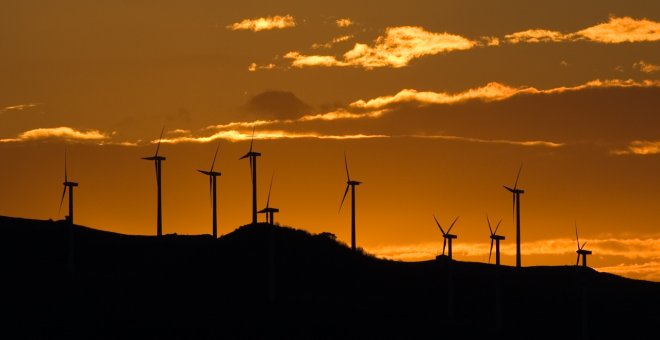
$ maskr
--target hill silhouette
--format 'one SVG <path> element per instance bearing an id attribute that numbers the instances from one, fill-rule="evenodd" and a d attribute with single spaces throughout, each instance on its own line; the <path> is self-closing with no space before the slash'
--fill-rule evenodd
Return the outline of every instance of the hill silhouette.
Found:
<path id="1" fill-rule="evenodd" d="M 408 263 L 379 259 L 361 252 L 355 253 L 328 233 L 315 235 L 299 230 L 262 224 L 244 226 L 215 240 L 209 235 L 166 235 L 162 237 L 124 235 L 78 226 L 74 227 L 74 272 L 68 271 L 69 226 L 63 222 L 45 221 L 0 217 L 0 224 L 4 295 L 1 305 L 4 326 L 0 332 L 4 338 L 153 338 L 279 338 L 287 339 L 382 338 L 433 338 L 486 336 L 500 338 L 641 338 L 656 332 L 655 322 L 660 319 L 660 283 L 634 280 L 573 266 L 515 268 L 477 263 L 441 260 Z"/>

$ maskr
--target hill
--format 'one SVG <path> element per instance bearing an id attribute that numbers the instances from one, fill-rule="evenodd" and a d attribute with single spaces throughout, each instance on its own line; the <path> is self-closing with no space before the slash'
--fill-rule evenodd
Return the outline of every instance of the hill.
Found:
<path id="1" fill-rule="evenodd" d="M 499 338 L 634 338 L 657 333 L 655 322 L 660 319 L 660 283 L 633 280 L 574 266 L 514 268 L 477 263 L 441 260 L 407 263 L 379 259 L 363 253 L 354 253 L 330 234 L 313 235 L 301 230 L 264 224 L 244 226 L 216 240 L 207 235 L 167 235 L 163 237 L 122 235 L 79 226 L 73 227 L 73 261 L 69 261 L 69 226 L 63 222 L 45 221 L 0 217 L 2 267 L 5 293 L 1 304 L 6 325 L 0 332 L 4 338 L 144 338 L 280 338 L 288 339 L 377 338 L 428 338 L 492 336 Z"/>

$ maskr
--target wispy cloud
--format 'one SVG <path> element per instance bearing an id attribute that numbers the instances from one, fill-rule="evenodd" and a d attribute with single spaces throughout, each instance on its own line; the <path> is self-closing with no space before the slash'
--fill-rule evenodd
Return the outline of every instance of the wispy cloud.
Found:
<path id="1" fill-rule="evenodd" d="M 328 67 L 337 66 L 343 67 L 348 66 L 362 67 L 366 69 L 371 69 L 381 67 L 389 67 L 398 68 L 407 66 L 413 59 L 441 53 L 459 50 L 465 50 L 475 47 L 477 43 L 461 36 L 447 33 L 437 33 L 426 31 L 423 27 L 409 26 L 391 27 L 387 28 L 384 35 L 377 38 L 372 46 L 356 42 L 352 50 L 345 52 L 341 61 L 334 56 L 320 55 L 304 55 L 296 51 L 289 52 L 284 57 L 292 60 L 292 66 L 297 67 L 322 66 Z"/>
<path id="2" fill-rule="evenodd" d="M 272 63 L 261 65 L 258 64 L 253 62 L 248 67 L 248 71 L 252 72 L 256 72 L 258 70 L 270 70 L 275 68 L 277 66 L 276 65 Z"/>
<path id="3" fill-rule="evenodd" d="M 342 19 L 337 19 L 335 22 L 338 27 L 342 27 L 342 28 L 351 26 L 354 24 L 352 20 L 348 18 L 340 18 Z"/>
<path id="4" fill-rule="evenodd" d="M 646 19 L 636 19 L 629 17 L 610 17 L 608 22 L 603 23 L 588 27 L 579 31 L 565 34 L 557 31 L 542 29 L 531 29 L 506 35 L 505 38 L 508 43 L 529 43 L 550 42 L 573 41 L 585 40 L 603 43 L 615 43 L 656 41 L 660 40 L 660 23 L 658 22 Z"/>
<path id="5" fill-rule="evenodd" d="M 31 108 L 37 107 L 40 104 L 34 103 L 29 103 L 27 104 L 21 104 L 4 107 L 5 108 L 0 109 L 0 114 L 7 112 L 14 111 L 22 111 Z"/>
<path id="6" fill-rule="evenodd" d="M 608 22 L 599 24 L 579 31 L 574 34 L 575 37 L 588 40 L 605 43 L 641 42 L 646 41 L 656 41 L 660 40 L 660 23 L 658 22 L 646 19 L 636 19 L 629 17 L 611 17 Z"/>
<path id="7" fill-rule="evenodd" d="M 108 135 L 97 130 L 80 131 L 69 127 L 57 127 L 53 128 L 40 128 L 27 131 L 20 134 L 15 138 L 4 139 L 0 139 L 0 142 L 19 142 L 46 139 L 59 139 L 83 141 L 101 141 L 110 138 Z"/>
<path id="8" fill-rule="evenodd" d="M 543 147 L 556 148 L 564 146 L 566 144 L 557 142 L 543 141 L 534 140 L 532 141 L 520 141 L 497 139 L 485 139 L 466 137 L 446 135 L 414 135 L 411 137 L 419 138 L 438 139 L 467 142 L 477 143 L 496 144 L 501 144 L 519 146 L 539 146 Z"/>
<path id="9" fill-rule="evenodd" d="M 637 140 L 629 143 L 625 149 L 621 149 L 613 150 L 611 154 L 620 155 L 653 155 L 660 154 L 660 141 L 645 141 Z"/>
<path id="10" fill-rule="evenodd" d="M 390 136 L 379 134 L 349 134 L 343 135 L 329 134 L 325 134 L 314 132 L 294 132 L 279 130 L 263 130 L 258 132 L 254 135 L 254 139 L 265 140 L 288 139 L 333 139 L 337 140 L 348 139 L 362 139 L 387 138 Z M 224 130 L 226 131 L 219 131 L 211 135 L 202 137 L 188 136 L 172 138 L 165 138 L 160 141 L 163 143 L 175 144 L 182 143 L 208 143 L 219 139 L 231 141 L 240 141 L 252 139 L 252 131 Z M 157 143 L 159 140 L 155 140 L 150 143 Z"/>
<path id="11" fill-rule="evenodd" d="M 558 31 L 554 31 L 539 29 L 531 29 L 506 35 L 505 38 L 507 42 L 516 44 L 517 43 L 524 43 L 555 42 L 567 40 L 567 36 Z"/>
<path id="12" fill-rule="evenodd" d="M 315 43 L 310 47 L 313 49 L 319 49 L 323 48 L 327 49 L 331 48 L 336 44 L 350 40 L 354 36 L 352 35 L 344 35 L 342 36 L 336 37 L 334 38 L 329 42 L 321 44 L 322 43 Z"/>
<path id="13" fill-rule="evenodd" d="M 339 109 L 339 110 L 318 114 L 310 115 L 306 115 L 300 118 L 299 121 L 316 121 L 314 120 L 330 121 L 344 119 L 376 118 L 381 117 L 387 110 L 378 110 L 356 113 L 348 111 L 344 109 Z"/>
<path id="14" fill-rule="evenodd" d="M 654 64 L 648 63 L 642 60 L 640 60 L 640 61 L 633 64 L 633 68 L 645 73 L 654 73 L 660 71 L 660 65 L 656 65 Z"/>
<path id="15" fill-rule="evenodd" d="M 507 99 L 516 95 L 525 94 L 547 94 L 560 93 L 568 91 L 577 91 L 592 88 L 625 87 L 660 87 L 660 80 L 649 80 L 641 81 L 612 79 L 610 80 L 595 80 L 580 85 L 569 87 L 560 87 L 543 90 L 528 86 L 518 87 L 513 87 L 496 82 L 491 82 L 484 86 L 453 94 L 442 92 L 419 91 L 414 89 L 404 89 L 394 95 L 384 96 L 366 100 L 362 99 L 356 101 L 350 104 L 350 107 L 366 109 L 381 109 L 393 104 L 415 102 L 422 104 L 455 104 L 471 100 L 494 101 Z"/>
<path id="16" fill-rule="evenodd" d="M 281 16 L 278 15 L 270 17 L 264 17 L 249 19 L 245 19 L 239 22 L 234 23 L 225 27 L 231 30 L 250 30 L 256 32 L 266 30 L 278 29 L 282 29 L 296 26 L 295 20 L 293 16 L 289 15 Z"/>

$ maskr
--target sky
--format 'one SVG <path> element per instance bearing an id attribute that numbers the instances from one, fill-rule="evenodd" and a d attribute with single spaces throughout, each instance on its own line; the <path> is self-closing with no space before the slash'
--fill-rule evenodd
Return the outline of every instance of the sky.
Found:
<path id="1" fill-rule="evenodd" d="M 379 257 L 407 261 L 431 260 L 442 251 L 442 236 L 432 216 L 445 226 L 460 216 L 455 226 L 454 259 L 487 263 L 490 244 L 487 215 L 495 225 L 501 218 L 502 264 L 515 265 L 515 234 L 511 195 L 502 185 L 513 186 L 520 166 L 522 265 L 575 265 L 575 226 L 593 254 L 588 265 L 598 270 L 641 279 L 660 281 L 660 129 L 660 3 L 649 1 L 497 1 L 419 1 L 372 3 L 339 0 L 323 5 L 306 1 L 81 1 L 6 1 L 0 2 L 0 81 L 0 215 L 42 219 L 63 219 L 67 205 L 59 211 L 66 149 L 69 179 L 81 183 L 75 192 L 75 223 L 115 232 L 153 236 L 156 229 L 156 185 L 153 165 L 139 158 L 154 155 L 161 130 L 165 129 L 158 154 L 168 157 L 163 163 L 163 233 L 203 234 L 212 232 L 208 179 L 195 170 L 209 170 L 217 147 L 219 234 L 226 234 L 251 221 L 250 163 L 238 159 L 248 151 L 254 128 L 254 150 L 263 153 L 258 160 L 258 207 L 265 207 L 269 183 L 273 177 L 270 205 L 279 209 L 275 222 L 316 233 L 329 231 L 350 245 L 350 206 L 339 207 L 346 186 L 345 153 L 353 180 L 364 182 L 356 189 L 357 246 Z"/>

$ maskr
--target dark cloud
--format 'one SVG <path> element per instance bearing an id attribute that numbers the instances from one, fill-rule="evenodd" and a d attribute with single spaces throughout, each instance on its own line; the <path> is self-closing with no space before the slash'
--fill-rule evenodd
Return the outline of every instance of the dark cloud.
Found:
<path id="1" fill-rule="evenodd" d="M 246 118 L 257 119 L 276 119 L 280 120 L 295 119 L 311 112 L 312 108 L 301 100 L 292 92 L 284 91 L 265 91 L 253 97 L 241 108 Z"/>

